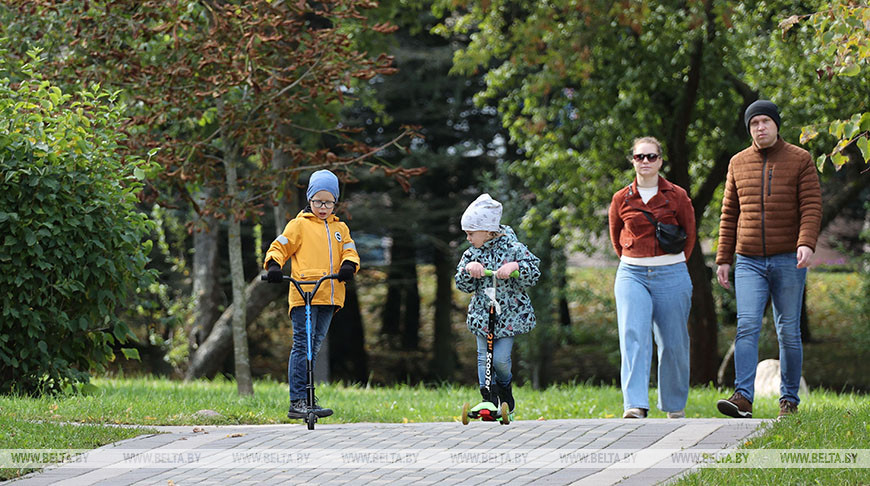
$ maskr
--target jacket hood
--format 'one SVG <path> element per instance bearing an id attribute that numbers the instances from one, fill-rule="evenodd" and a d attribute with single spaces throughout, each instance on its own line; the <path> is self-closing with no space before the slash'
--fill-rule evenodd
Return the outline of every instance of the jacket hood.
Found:
<path id="1" fill-rule="evenodd" d="M 494 245 L 500 245 L 515 242 L 513 241 L 518 241 L 516 234 L 512 228 L 508 225 L 500 224 L 499 227 L 499 232 L 503 234 L 486 242 L 481 246 L 481 249 L 487 248 Z"/>
<path id="2" fill-rule="evenodd" d="M 316 221 L 326 221 L 327 223 L 331 223 L 336 222 L 341 220 L 335 215 L 331 213 L 325 220 L 321 220 L 313 212 L 302 209 L 297 215 L 297 217 L 302 217 Z"/>

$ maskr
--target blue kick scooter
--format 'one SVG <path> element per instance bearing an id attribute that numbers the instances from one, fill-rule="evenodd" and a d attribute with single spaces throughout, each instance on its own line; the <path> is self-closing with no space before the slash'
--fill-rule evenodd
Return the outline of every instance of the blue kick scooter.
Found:
<path id="1" fill-rule="evenodd" d="M 322 283 L 329 279 L 335 279 L 339 276 L 336 274 L 326 275 L 315 281 L 297 281 L 290 276 L 284 275 L 282 280 L 292 283 L 304 300 L 305 306 L 306 325 L 307 377 L 306 392 L 307 390 L 306 405 L 306 418 L 304 419 L 307 424 L 308 430 L 313 430 L 318 417 L 314 410 L 314 401 L 315 393 L 312 349 L 311 332 L 311 303 L 314 296 Z M 303 290 L 302 285 L 315 285 L 311 291 Z M 267 280 L 267 275 L 261 275 L 261 280 Z"/>

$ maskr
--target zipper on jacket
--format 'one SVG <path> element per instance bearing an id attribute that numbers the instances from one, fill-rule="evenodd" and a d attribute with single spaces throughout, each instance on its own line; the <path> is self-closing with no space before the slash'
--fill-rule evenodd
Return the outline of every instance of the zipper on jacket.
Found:
<path id="1" fill-rule="evenodd" d="M 332 247 L 330 237 L 330 232 L 328 223 L 325 219 L 324 221 L 326 232 L 327 246 L 329 250 L 329 263 L 328 274 L 333 274 L 333 260 Z M 334 296 L 335 290 L 334 283 L 334 279 L 330 279 L 330 286 L 331 290 L 330 301 L 331 305 L 335 305 L 334 302 Z"/>
<path id="2" fill-rule="evenodd" d="M 761 231 L 763 256 L 766 258 L 765 215 L 764 201 L 765 179 L 764 175 L 767 170 L 767 161 L 768 157 L 766 149 L 764 149 L 763 158 L 763 162 L 761 184 L 762 184 L 761 191 Z M 768 183 L 768 193 L 769 195 L 770 187 Z M 772 171 L 771 176 L 772 178 Z"/>
<path id="3" fill-rule="evenodd" d="M 772 168 L 768 168 L 768 181 L 767 192 L 767 196 L 771 196 L 772 176 Z"/>

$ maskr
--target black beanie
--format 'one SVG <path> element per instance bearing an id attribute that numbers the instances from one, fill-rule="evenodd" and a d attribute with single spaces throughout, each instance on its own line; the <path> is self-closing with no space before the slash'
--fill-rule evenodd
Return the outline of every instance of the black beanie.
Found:
<path id="1" fill-rule="evenodd" d="M 748 106 L 745 112 L 744 119 L 747 131 L 749 133 L 749 123 L 752 118 L 758 115 L 768 115 L 775 123 L 779 131 L 781 120 L 778 108 L 773 102 L 766 100 L 757 100 Z"/>

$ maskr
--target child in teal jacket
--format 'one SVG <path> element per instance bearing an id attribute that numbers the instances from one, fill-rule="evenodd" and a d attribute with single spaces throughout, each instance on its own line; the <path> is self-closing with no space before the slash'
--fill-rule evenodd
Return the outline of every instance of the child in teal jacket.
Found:
<path id="1" fill-rule="evenodd" d="M 523 243 L 519 242 L 513 230 L 509 226 L 500 224 L 502 205 L 484 193 L 467 208 L 461 219 L 461 226 L 472 246 L 465 251 L 457 267 L 455 282 L 459 290 L 474 294 L 468 308 L 467 327 L 477 338 L 479 384 L 484 402 L 492 402 L 497 407 L 500 401 L 507 402 L 511 415 L 516 407 L 512 393 L 511 352 L 515 336 L 532 331 L 536 322 L 534 310 L 525 289 L 534 285 L 540 277 L 539 260 Z M 499 280 L 496 287 L 496 300 L 500 309 L 494 335 L 492 368 L 494 372 L 494 384 L 488 393 L 485 386 L 486 356 L 486 340 L 490 302 L 485 290 L 492 287 L 492 278 L 483 278 L 486 269 L 493 270 Z M 509 277 L 514 270 L 518 272 L 518 277 Z"/>

